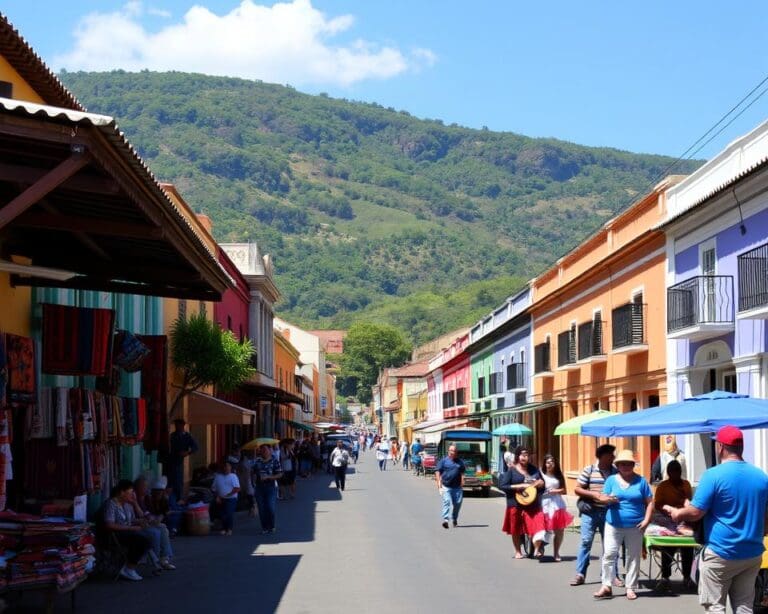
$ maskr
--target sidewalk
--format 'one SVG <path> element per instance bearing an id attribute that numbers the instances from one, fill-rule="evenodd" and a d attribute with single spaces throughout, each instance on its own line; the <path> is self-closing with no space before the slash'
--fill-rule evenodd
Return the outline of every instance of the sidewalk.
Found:
<path id="1" fill-rule="evenodd" d="M 263 536 L 258 519 L 249 518 L 247 512 L 237 512 L 233 536 L 226 537 L 215 534 L 205 537 L 179 536 L 172 540 L 177 570 L 163 572 L 158 576 L 152 576 L 147 567 L 142 565 L 137 571 L 146 578 L 140 582 L 92 577 L 76 590 L 77 614 L 157 612 L 178 612 L 216 614 L 232 614 L 231 603 L 252 604 L 254 611 L 275 612 L 301 556 L 265 556 L 255 551 L 263 545 L 291 542 L 307 542 L 315 539 L 316 508 L 319 502 L 339 499 L 337 491 L 327 486 L 333 481 L 332 476 L 319 473 L 310 478 L 297 480 L 297 491 L 295 500 L 279 501 L 277 511 L 277 533 Z M 22 594 L 13 612 L 37 614 L 43 611 L 43 595 L 32 592 Z M 70 594 L 57 596 L 55 614 L 70 613 Z"/>

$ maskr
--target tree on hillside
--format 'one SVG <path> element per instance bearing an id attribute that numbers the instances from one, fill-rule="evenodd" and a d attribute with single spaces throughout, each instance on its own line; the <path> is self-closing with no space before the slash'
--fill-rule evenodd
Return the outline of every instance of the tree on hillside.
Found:
<path id="1" fill-rule="evenodd" d="M 184 397 L 207 386 L 215 386 L 219 391 L 228 392 L 255 373 L 250 361 L 254 351 L 251 341 L 238 342 L 231 332 L 221 330 L 217 324 L 208 320 L 202 313 L 185 318 L 179 318 L 174 322 L 171 332 L 171 355 L 173 364 L 182 374 L 181 386 L 170 410 L 170 417 L 175 417 Z"/>
<path id="2" fill-rule="evenodd" d="M 369 403 L 372 398 L 371 388 L 376 383 L 379 372 L 382 368 L 402 365 L 407 361 L 413 348 L 400 330 L 389 325 L 361 322 L 353 325 L 349 330 L 344 342 L 344 352 L 337 358 L 341 367 L 339 380 L 341 380 L 340 389 L 348 391 L 350 382 L 354 383 L 356 396 L 361 403 Z"/>

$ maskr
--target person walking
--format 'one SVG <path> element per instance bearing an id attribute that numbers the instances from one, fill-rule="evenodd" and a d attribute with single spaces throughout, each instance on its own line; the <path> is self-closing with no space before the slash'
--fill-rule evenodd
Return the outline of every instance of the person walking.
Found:
<path id="1" fill-rule="evenodd" d="M 766 509 L 768 502 L 768 474 L 743 460 L 744 440 L 741 429 L 731 425 L 720 428 L 715 438 L 716 451 L 720 464 L 705 471 L 702 475 L 692 501 L 685 507 L 664 506 L 664 511 L 670 515 L 674 522 L 694 522 L 704 519 L 705 546 L 699 561 L 699 602 L 709 614 L 725 612 L 726 600 L 730 599 L 732 610 L 738 614 L 750 614 L 753 610 L 755 579 L 761 566 Z"/>
<path id="2" fill-rule="evenodd" d="M 576 575 L 570 583 L 571 587 L 584 584 L 589 563 L 592 546 L 596 532 L 600 534 L 604 547 L 604 530 L 606 511 L 606 506 L 598 500 L 601 495 L 606 478 L 618 472 L 613 464 L 615 447 L 607 443 L 598 447 L 596 451 L 597 462 L 587 466 L 582 470 L 574 490 L 578 497 L 577 506 L 581 518 L 580 535 L 581 539 L 576 561 Z M 614 586 L 623 586 L 617 575 Z"/>
<path id="3" fill-rule="evenodd" d="M 380 441 L 376 446 L 376 459 L 377 459 L 380 471 L 386 471 L 386 462 L 388 458 L 389 454 L 389 447 L 384 441 Z"/>
<path id="4" fill-rule="evenodd" d="M 349 458 L 349 453 L 344 449 L 344 445 L 342 441 L 338 441 L 336 446 L 332 451 L 330 455 L 330 462 L 333 468 L 336 488 L 343 491 L 345 488 L 345 480 Z"/>
<path id="5" fill-rule="evenodd" d="M 442 498 L 442 525 L 444 529 L 448 529 L 450 519 L 454 527 L 458 527 L 458 519 L 463 499 L 464 476 L 466 469 L 464 462 L 458 457 L 456 445 L 451 445 L 448 450 L 448 455 L 442 458 L 437 464 L 435 474 L 438 491 Z"/>
<path id="6" fill-rule="evenodd" d="M 516 462 L 510 465 L 507 471 L 499 477 L 499 487 L 506 495 L 506 508 L 502 527 L 502 531 L 511 535 L 515 552 L 514 558 L 519 560 L 526 557 L 522 549 L 522 535 L 528 535 L 534 546 L 534 558 L 542 558 L 546 534 L 544 517 L 541 506 L 541 494 L 544 489 L 544 481 L 537 467 L 529 462 L 530 450 L 523 445 L 516 447 L 515 454 Z M 535 489 L 535 493 L 524 502 L 519 502 L 518 498 L 531 487 Z"/>
<path id="7" fill-rule="evenodd" d="M 253 469 L 255 488 L 256 502 L 263 533 L 274 533 L 276 529 L 277 482 L 283 475 L 280 463 L 273 457 L 270 446 L 262 445 L 259 450 L 259 456 L 255 459 Z"/>
<path id="8" fill-rule="evenodd" d="M 403 470 L 407 471 L 409 470 L 410 452 L 410 446 L 408 442 L 404 442 L 402 450 L 402 460 Z"/>
<path id="9" fill-rule="evenodd" d="M 170 486 L 177 500 L 183 499 L 184 474 L 184 464 L 185 458 L 197 452 L 198 448 L 197 444 L 191 434 L 184 430 L 186 422 L 181 417 L 174 420 L 174 431 L 170 436 L 170 444 L 167 474 Z"/>
<path id="10" fill-rule="evenodd" d="M 602 559 L 602 587 L 593 595 L 597 599 L 611 598 L 613 582 L 616 578 L 616 569 L 618 556 L 622 543 L 625 547 L 626 584 L 626 596 L 628 600 L 637 600 L 638 579 L 644 532 L 650 522 L 653 511 L 653 495 L 646 479 L 634 471 L 635 467 L 634 453 L 630 450 L 623 450 L 616 456 L 615 463 L 618 473 L 606 478 L 602 493 L 596 500 L 608 507 L 604 530 L 604 551 Z"/>
<path id="11" fill-rule="evenodd" d="M 544 492 L 542 496 L 542 511 L 544 515 L 545 525 L 547 533 L 545 541 L 553 543 L 553 557 L 555 562 L 561 562 L 560 550 L 564 537 L 565 528 L 572 523 L 573 518 L 568 511 L 564 496 L 567 492 L 565 479 L 557 459 L 551 454 L 546 454 L 543 459 L 541 472 L 544 483 Z"/>
<path id="12" fill-rule="evenodd" d="M 360 448 L 360 444 L 357 438 L 353 442 L 352 447 L 352 451 L 351 455 L 355 464 L 357 464 L 358 458 L 359 458 Z"/>

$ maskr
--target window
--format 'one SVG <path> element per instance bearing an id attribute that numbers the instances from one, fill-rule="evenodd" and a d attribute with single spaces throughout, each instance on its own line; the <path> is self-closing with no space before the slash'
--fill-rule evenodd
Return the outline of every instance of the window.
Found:
<path id="1" fill-rule="evenodd" d="M 466 402 L 466 389 L 462 387 L 456 390 L 456 405 L 464 405 Z"/>
<path id="2" fill-rule="evenodd" d="M 550 358 L 550 341 L 549 338 L 543 343 L 536 345 L 534 349 L 534 372 L 535 374 L 548 372 L 551 371 Z"/>
<path id="3" fill-rule="evenodd" d="M 227 330 L 232 331 L 232 319 L 231 315 L 228 315 L 227 318 Z"/>
<path id="4" fill-rule="evenodd" d="M 187 299 L 178 299 L 178 318 L 186 320 L 187 314 Z"/>
<path id="5" fill-rule="evenodd" d="M 13 83 L 5 81 L 0 81 L 0 96 L 6 98 L 13 98 Z"/>
<path id="6" fill-rule="evenodd" d="M 478 397 L 481 398 L 485 396 L 486 396 L 485 391 L 485 378 L 483 377 L 479 377 L 478 380 Z"/>
<path id="7" fill-rule="evenodd" d="M 527 394 L 524 390 L 520 392 L 516 392 L 515 394 L 515 398 L 514 405 L 518 406 L 526 404 L 527 400 Z"/>
<path id="8" fill-rule="evenodd" d="M 503 396 L 497 398 L 497 404 L 496 402 L 497 408 L 498 409 L 503 409 L 505 406 L 505 400 Z"/>

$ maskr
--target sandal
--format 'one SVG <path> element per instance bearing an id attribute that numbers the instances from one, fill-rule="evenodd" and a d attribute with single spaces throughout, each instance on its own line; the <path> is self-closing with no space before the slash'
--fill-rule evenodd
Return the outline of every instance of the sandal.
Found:
<path id="1" fill-rule="evenodd" d="M 514 557 L 516 560 L 520 560 L 526 557 L 520 552 L 516 552 Z"/>
<path id="2" fill-rule="evenodd" d="M 633 589 L 627 589 L 626 592 L 626 598 L 629 600 L 636 600 L 638 596 L 637 595 Z"/>
<path id="3" fill-rule="evenodd" d="M 596 599 L 609 599 L 613 596 L 611 588 L 606 586 L 602 586 L 597 592 L 592 595 Z"/>
<path id="4" fill-rule="evenodd" d="M 578 573 L 570 583 L 570 586 L 579 586 L 584 584 L 585 583 L 585 579 L 583 575 L 579 574 Z"/>

